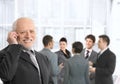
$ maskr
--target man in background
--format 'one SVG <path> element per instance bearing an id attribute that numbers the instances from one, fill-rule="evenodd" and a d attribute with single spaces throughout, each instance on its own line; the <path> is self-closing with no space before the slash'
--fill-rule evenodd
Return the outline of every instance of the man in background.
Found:
<path id="1" fill-rule="evenodd" d="M 116 62 L 116 56 L 115 55 L 108 47 L 110 43 L 110 40 L 108 36 L 106 35 L 100 35 L 99 38 L 98 42 L 98 46 L 100 50 L 100 54 L 99 52 L 98 57 L 96 63 L 89 62 L 89 65 L 91 65 L 90 70 L 90 72 L 94 72 L 95 74 L 95 84 L 113 84 L 113 80 L 112 75 L 114 73 Z"/>
<path id="2" fill-rule="evenodd" d="M 47 56 L 48 59 L 52 67 L 52 78 L 54 82 L 54 84 L 57 84 L 57 76 L 60 72 L 63 67 L 63 63 L 61 63 L 58 67 L 58 56 L 50 50 L 52 49 L 54 44 L 53 37 L 49 35 L 45 35 L 43 38 L 43 42 L 44 48 L 39 52 L 42 54 L 46 56 Z"/>
<path id="3" fill-rule="evenodd" d="M 83 44 L 81 42 L 77 41 L 72 44 L 72 49 L 73 57 L 72 57 L 67 60 L 66 59 L 65 66 L 65 72 L 64 77 L 63 84 L 89 84 L 89 75 L 88 77 L 89 71 L 89 67 L 87 59 L 86 61 L 85 58 L 80 54 L 83 49 Z"/>
<path id="4" fill-rule="evenodd" d="M 93 47 L 95 43 L 95 39 L 96 40 L 94 35 L 90 34 L 86 36 L 85 39 L 85 47 L 82 51 L 81 53 L 83 57 L 84 56 L 85 59 L 94 63 L 96 62 L 97 58 L 97 52 L 93 50 Z M 95 84 L 95 73 L 94 72 L 89 74 L 90 84 Z"/>

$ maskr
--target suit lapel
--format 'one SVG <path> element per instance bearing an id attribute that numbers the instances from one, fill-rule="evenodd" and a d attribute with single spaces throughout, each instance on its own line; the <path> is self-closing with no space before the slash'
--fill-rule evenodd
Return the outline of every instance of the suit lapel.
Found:
<path id="1" fill-rule="evenodd" d="M 43 70 L 44 66 L 43 59 L 41 58 L 44 58 L 40 55 L 42 54 L 40 54 L 36 52 L 35 51 L 36 57 L 36 59 L 38 63 L 41 73 L 41 74 L 44 73 L 44 68 Z"/>
<path id="2" fill-rule="evenodd" d="M 84 48 L 80 54 L 85 58 L 85 50 Z"/>
<path id="3" fill-rule="evenodd" d="M 46 77 L 46 75 L 44 74 L 46 74 L 44 70 L 46 70 L 44 66 L 43 59 L 41 58 L 43 58 L 40 53 L 39 53 L 35 51 L 36 59 L 38 63 L 40 71 L 41 77 L 41 79 L 45 79 Z M 44 84 L 45 84 L 46 81 L 42 81 L 43 83 Z"/>
<path id="4" fill-rule="evenodd" d="M 93 62 L 94 56 L 94 54 L 93 49 L 88 59 Z"/>
<path id="5" fill-rule="evenodd" d="M 38 55 L 40 54 L 35 51 L 36 59 L 38 63 L 40 70 L 42 66 L 41 67 L 42 59 L 39 58 L 40 55 Z"/>
<path id="6" fill-rule="evenodd" d="M 99 52 L 98 55 L 98 59 L 102 59 L 109 50 L 110 49 L 108 49 L 103 52 L 103 53 L 99 55 Z"/>
<path id="7" fill-rule="evenodd" d="M 27 52 L 24 52 L 22 51 L 20 58 L 28 62 L 36 68 L 36 67 L 31 60 L 30 57 Z"/>

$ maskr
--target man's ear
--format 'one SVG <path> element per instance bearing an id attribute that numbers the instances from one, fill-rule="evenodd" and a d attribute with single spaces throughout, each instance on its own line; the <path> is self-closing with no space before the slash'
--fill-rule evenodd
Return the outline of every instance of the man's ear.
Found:
<path id="1" fill-rule="evenodd" d="M 75 53 L 75 49 L 73 47 L 72 49 L 72 53 L 74 54 Z"/>
<path id="2" fill-rule="evenodd" d="M 51 44 L 51 42 L 49 42 L 48 45 L 49 47 Z"/>

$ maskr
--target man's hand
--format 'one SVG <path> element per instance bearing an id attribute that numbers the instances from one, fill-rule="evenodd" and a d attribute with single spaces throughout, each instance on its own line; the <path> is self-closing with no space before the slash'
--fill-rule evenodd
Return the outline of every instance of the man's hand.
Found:
<path id="1" fill-rule="evenodd" d="M 95 67 L 90 66 L 89 69 L 90 72 L 95 73 L 96 69 Z"/>
<path id="2" fill-rule="evenodd" d="M 18 34 L 17 33 L 12 31 L 13 32 L 9 32 L 8 35 L 8 36 L 7 40 L 9 44 L 18 44 L 17 40 Z"/>
<path id="3" fill-rule="evenodd" d="M 90 60 L 89 62 L 89 66 L 93 66 L 93 64 Z"/>
<path id="4" fill-rule="evenodd" d="M 64 64 L 62 63 L 60 64 L 59 65 L 60 69 L 64 68 Z"/>

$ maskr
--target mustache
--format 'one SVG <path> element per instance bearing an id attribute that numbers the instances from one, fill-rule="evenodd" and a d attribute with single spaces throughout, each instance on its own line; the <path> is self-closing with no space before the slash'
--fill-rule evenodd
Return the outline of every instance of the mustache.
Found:
<path id="1" fill-rule="evenodd" d="M 32 41 L 34 39 L 31 38 L 27 39 L 29 38 L 22 40 L 24 41 L 28 40 Z"/>

